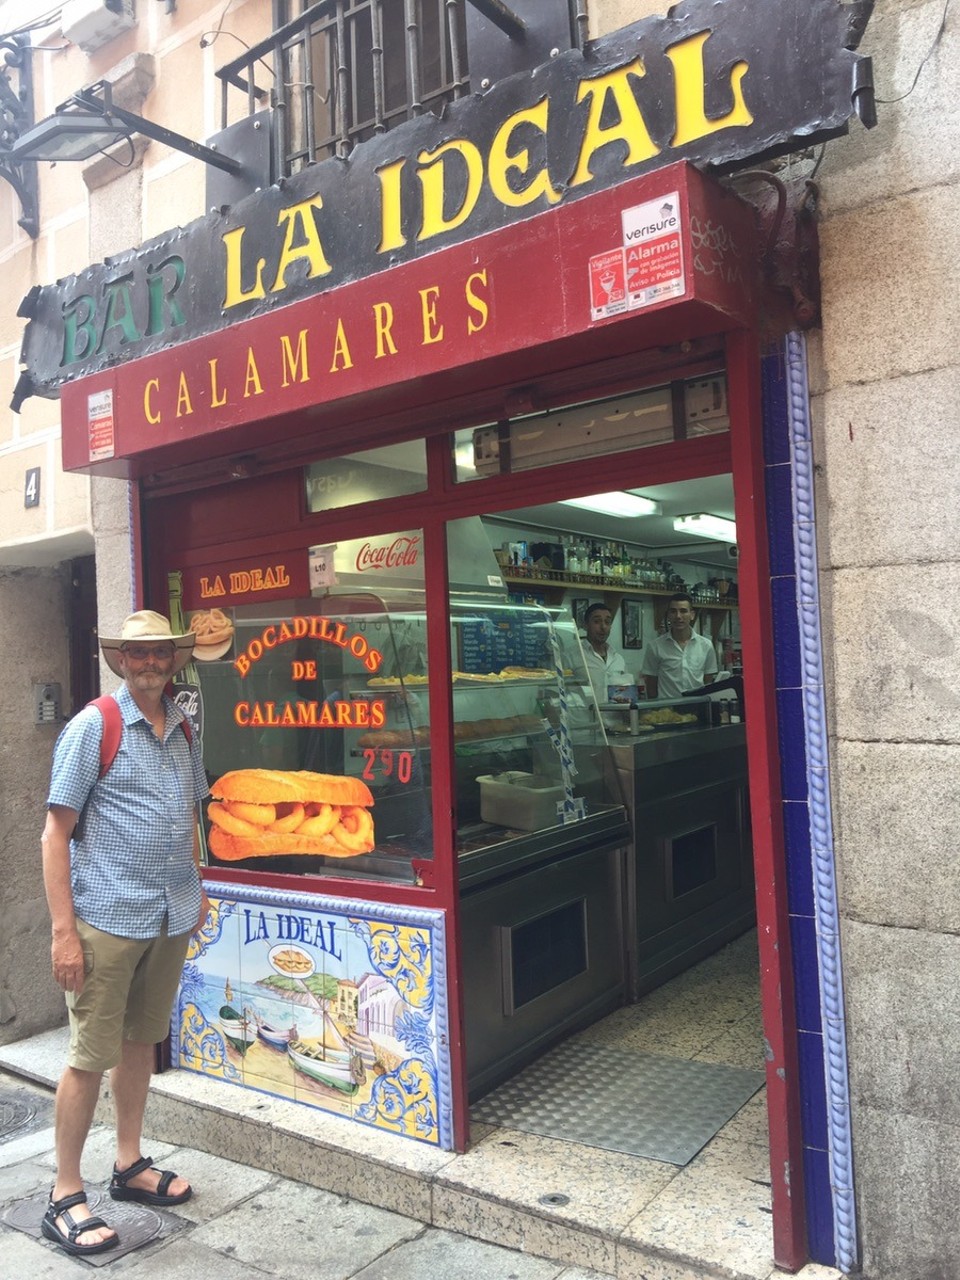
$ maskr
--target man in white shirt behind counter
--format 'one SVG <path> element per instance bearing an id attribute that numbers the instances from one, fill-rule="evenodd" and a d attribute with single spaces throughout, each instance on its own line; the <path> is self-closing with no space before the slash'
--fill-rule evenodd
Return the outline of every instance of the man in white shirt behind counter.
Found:
<path id="1" fill-rule="evenodd" d="M 716 651 L 710 639 L 692 630 L 696 615 L 691 599 L 688 595 L 678 593 L 669 598 L 666 615 L 667 633 L 657 637 L 646 646 L 643 653 L 640 670 L 645 682 L 648 699 L 677 699 L 684 691 L 694 689 L 713 682 L 718 669 Z"/>
<path id="2" fill-rule="evenodd" d="M 613 618 L 610 610 L 604 603 L 596 602 L 589 606 L 584 615 L 584 627 L 586 634 L 586 643 L 583 650 L 589 677 L 597 702 L 604 703 L 608 701 L 608 685 L 624 685 L 632 683 L 633 677 L 628 674 L 622 655 L 608 644 Z"/>

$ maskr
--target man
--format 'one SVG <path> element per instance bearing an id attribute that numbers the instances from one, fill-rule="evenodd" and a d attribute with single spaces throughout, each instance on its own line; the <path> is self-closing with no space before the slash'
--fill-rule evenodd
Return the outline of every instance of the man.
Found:
<path id="1" fill-rule="evenodd" d="M 713 682 L 718 666 L 715 649 L 710 639 L 693 631 L 696 614 L 689 595 L 677 593 L 669 598 L 666 615 L 667 633 L 657 637 L 645 647 L 641 663 L 641 673 L 645 681 L 648 698 L 677 698 L 686 690 L 694 689 Z"/>
<path id="2" fill-rule="evenodd" d="M 613 616 L 609 608 L 600 601 L 589 605 L 584 615 L 584 625 L 587 641 L 584 651 L 589 678 L 598 702 L 608 702 L 608 685 L 620 685 L 629 684 L 633 681 L 626 669 L 622 655 L 607 643 L 612 628 Z"/>
<path id="3" fill-rule="evenodd" d="M 57 1174 L 41 1231 L 67 1253 L 80 1257 L 115 1247 L 119 1236 L 87 1206 L 79 1167 L 105 1070 L 110 1070 L 116 1115 L 117 1157 L 109 1192 L 113 1198 L 162 1206 L 183 1203 L 193 1192 L 186 1180 L 154 1168 L 140 1151 L 142 1123 L 156 1043 L 165 1037 L 189 939 L 206 918 L 208 907 L 198 871 L 197 804 L 209 794 L 198 746 L 182 728 L 183 714 L 163 691 L 168 681 L 191 659 L 195 636 L 173 634 L 168 619 L 146 609 L 126 618 L 118 639 L 100 639 L 105 662 L 124 680 L 115 695 L 122 721 L 120 742 L 114 762 L 100 778 L 100 746 L 105 720 L 98 707 L 83 708 L 64 729 L 56 745 L 42 846 L 45 889 L 52 920 L 52 964 L 54 977 L 65 993 L 71 1032 L 68 1062 L 57 1089 L 55 1123 Z"/>

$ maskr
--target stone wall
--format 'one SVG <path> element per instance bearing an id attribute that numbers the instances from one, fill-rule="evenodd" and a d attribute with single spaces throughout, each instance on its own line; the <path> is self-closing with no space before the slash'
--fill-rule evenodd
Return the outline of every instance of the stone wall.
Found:
<path id="1" fill-rule="evenodd" d="M 960 1100 L 951 1063 L 960 1027 L 960 886 L 955 849 L 960 796 L 960 582 L 956 514 L 960 475 L 960 271 L 958 267 L 960 14 L 950 9 L 943 37 L 910 88 L 935 39 L 944 12 L 943 0 L 880 0 L 860 50 L 874 57 L 877 98 L 878 102 L 879 127 L 829 145 L 821 168 L 823 328 L 811 358 L 824 634 L 829 638 L 832 767 L 852 1090 L 854 1149 L 864 1272 L 872 1280 L 931 1280 L 956 1274 L 960 1238 L 954 1206 L 960 1191 Z"/>
<path id="2" fill-rule="evenodd" d="M 66 1020 L 63 997 L 50 972 L 50 928 L 41 875 L 40 836 L 44 821 L 51 754 L 60 726 L 34 724 L 32 690 L 34 682 L 60 682 L 66 695 L 70 689 L 67 620 L 70 580 L 64 567 L 53 569 L 0 570 L 0 649 L 5 657 L 0 672 L 0 869 L 0 1044 L 18 1040 Z"/>

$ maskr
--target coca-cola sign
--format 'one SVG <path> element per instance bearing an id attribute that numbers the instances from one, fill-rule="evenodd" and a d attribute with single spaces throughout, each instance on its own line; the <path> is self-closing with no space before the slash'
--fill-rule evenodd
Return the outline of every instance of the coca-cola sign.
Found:
<path id="1" fill-rule="evenodd" d="M 403 534 L 381 542 L 364 541 L 356 555 L 355 568 L 358 573 L 379 572 L 400 568 L 419 567 L 421 556 L 421 539 L 419 535 Z"/>

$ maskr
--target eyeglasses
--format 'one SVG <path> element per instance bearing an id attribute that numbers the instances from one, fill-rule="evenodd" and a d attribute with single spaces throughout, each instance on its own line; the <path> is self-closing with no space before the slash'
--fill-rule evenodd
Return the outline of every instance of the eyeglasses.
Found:
<path id="1" fill-rule="evenodd" d="M 166 662 L 173 658 L 175 649 L 168 645 L 148 646 L 142 645 L 124 645 L 121 650 L 127 656 L 138 662 L 143 662 L 152 657 L 161 662 Z"/>

